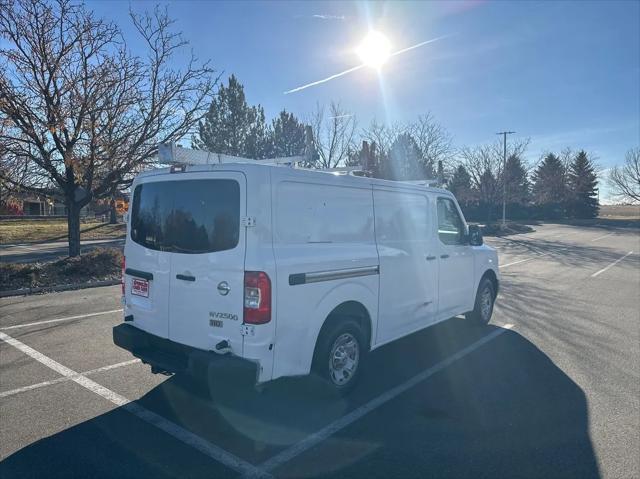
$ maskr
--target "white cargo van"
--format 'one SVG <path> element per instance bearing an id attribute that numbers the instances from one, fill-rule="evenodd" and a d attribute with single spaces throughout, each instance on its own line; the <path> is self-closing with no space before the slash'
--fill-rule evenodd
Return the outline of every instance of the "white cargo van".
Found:
<path id="1" fill-rule="evenodd" d="M 497 252 L 483 244 L 479 228 L 467 226 L 455 198 L 446 190 L 398 182 L 277 166 L 233 163 L 156 170 L 140 174 L 133 184 L 127 231 L 123 277 L 124 323 L 114 328 L 114 342 L 152 366 L 152 372 L 184 372 L 197 375 L 215 370 L 239 375 L 246 371 L 258 384 L 285 376 L 306 375 L 313 370 L 341 393 L 352 389 L 370 350 L 464 312 L 472 321 L 489 322 L 499 285 Z"/>

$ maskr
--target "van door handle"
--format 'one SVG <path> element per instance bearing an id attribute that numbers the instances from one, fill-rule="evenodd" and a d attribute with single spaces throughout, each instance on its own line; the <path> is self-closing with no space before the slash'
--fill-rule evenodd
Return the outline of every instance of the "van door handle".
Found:
<path id="1" fill-rule="evenodd" d="M 153 280 L 153 275 L 152 273 L 139 270 L 131 268 L 126 268 L 125 270 L 125 274 L 128 275 L 141 278 L 148 280 Z"/>
<path id="2" fill-rule="evenodd" d="M 449 254 L 444 254 L 439 257 L 442 259 L 444 259 L 449 258 Z"/>
<path id="3" fill-rule="evenodd" d="M 194 282 L 197 279 L 193 276 L 189 275 L 178 274 L 177 273 L 176 278 L 181 280 Z"/>
<path id="4" fill-rule="evenodd" d="M 426 260 L 429 261 L 435 260 L 436 258 L 436 256 L 426 256 Z"/>

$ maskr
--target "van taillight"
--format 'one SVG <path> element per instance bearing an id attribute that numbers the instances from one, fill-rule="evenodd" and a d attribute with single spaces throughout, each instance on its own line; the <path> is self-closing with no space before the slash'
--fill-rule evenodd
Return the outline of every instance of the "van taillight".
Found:
<path id="1" fill-rule="evenodd" d="M 125 293 L 125 279 L 126 259 L 124 255 L 123 255 L 121 263 L 121 282 L 122 294 L 124 297 Z"/>
<path id="2" fill-rule="evenodd" d="M 271 283 L 267 274 L 263 272 L 246 271 L 244 277 L 244 322 L 248 324 L 261 324 L 268 323 L 271 318 Z"/>

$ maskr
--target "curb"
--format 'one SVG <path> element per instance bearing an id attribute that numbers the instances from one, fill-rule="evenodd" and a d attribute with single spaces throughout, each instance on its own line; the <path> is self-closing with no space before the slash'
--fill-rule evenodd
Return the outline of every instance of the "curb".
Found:
<path id="1" fill-rule="evenodd" d="M 83 289 L 106 286 L 110 286 L 120 284 L 122 280 L 105 280 L 99 281 L 85 283 L 67 284 L 55 286 L 45 287 L 26 288 L 14 290 L 0 291 L 0 298 L 15 296 L 24 296 L 33 294 L 65 291 L 70 290 Z"/>

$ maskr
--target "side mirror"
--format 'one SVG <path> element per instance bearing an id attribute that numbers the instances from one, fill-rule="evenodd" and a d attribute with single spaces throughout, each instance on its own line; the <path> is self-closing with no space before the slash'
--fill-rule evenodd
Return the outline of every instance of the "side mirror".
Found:
<path id="1" fill-rule="evenodd" d="M 481 228 L 477 225 L 468 225 L 468 234 L 469 244 L 472 246 L 479 246 L 483 245 L 483 238 Z"/>

